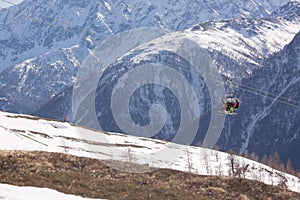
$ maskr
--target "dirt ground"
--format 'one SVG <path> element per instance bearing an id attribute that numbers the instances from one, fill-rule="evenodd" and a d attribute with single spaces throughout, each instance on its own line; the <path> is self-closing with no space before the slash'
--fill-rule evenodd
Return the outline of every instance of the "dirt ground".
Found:
<path id="1" fill-rule="evenodd" d="M 73 156 L 65 154 L 41 152 L 1 151 L 0 152 L 0 182 L 5 183 L 22 186 L 34 186 L 51 188 L 69 194 L 79 195 L 84 197 L 108 199 L 127 199 L 131 200 L 150 199 L 167 199 L 194 200 L 215 199 L 219 200 L 224 199 L 244 200 L 253 199 L 265 200 L 282 199 L 287 200 L 289 199 L 300 200 L 300 193 L 295 193 L 288 190 L 273 186 L 266 185 L 257 181 L 226 177 L 208 176 L 203 176 L 166 169 L 160 169 L 145 173 L 126 173 L 107 167 L 103 161 L 87 158 Z M 127 167 L 146 167 L 146 166 L 114 161 L 105 161 L 108 162 L 116 162 Z"/>

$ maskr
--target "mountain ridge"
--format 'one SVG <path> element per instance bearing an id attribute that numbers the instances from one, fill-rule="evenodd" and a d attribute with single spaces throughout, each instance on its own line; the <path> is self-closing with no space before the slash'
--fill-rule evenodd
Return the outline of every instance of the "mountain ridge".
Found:
<path id="1" fill-rule="evenodd" d="M 123 1 L 111 2 L 113 1 L 91 1 L 81 0 L 74 3 L 70 2 L 55 1 L 55 3 L 44 1 L 35 1 L 25 0 L 20 4 L 4 10 L 0 13 L 0 17 L 3 27 L 0 33 L 0 45 L 5 51 L 0 54 L 1 62 L 0 70 L 9 67 L 33 56 L 38 56 L 51 50 L 56 50 L 63 47 L 70 47 L 82 43 L 89 48 L 93 48 L 95 42 L 99 43 L 108 35 L 130 29 L 130 28 L 160 26 L 175 30 L 182 30 L 187 28 L 200 21 L 204 21 L 234 17 L 248 17 L 252 15 L 256 17 L 262 17 L 267 15 L 267 12 L 260 6 L 252 1 L 248 3 L 227 1 L 217 3 L 215 2 L 210 3 L 196 2 L 188 3 L 184 1 L 174 2 L 170 1 L 163 3 L 156 1 L 145 3 L 133 1 L 126 3 Z M 263 14 L 256 15 L 251 11 L 244 11 L 243 4 L 250 4 L 246 9 L 252 9 Z M 225 9 L 231 9 L 238 10 L 238 13 L 231 13 Z M 214 16 L 212 10 L 220 10 L 218 15 Z M 23 20 L 28 17 L 32 18 L 32 22 L 28 21 Z M 202 14 L 199 10 L 194 9 L 198 7 L 206 14 Z M 35 50 L 26 54 L 29 49 Z M 70 40 L 66 42 L 60 44 L 63 40 Z M 169 7 L 173 8 L 172 11 L 168 11 Z M 185 6 L 187 9 L 180 9 Z M 147 13 L 145 16 L 140 13 Z M 37 51 L 32 48 L 37 47 Z M 26 52 L 23 57 L 22 52 Z M 184 19 L 186 22 L 180 22 Z M 102 34 L 98 35 L 100 30 Z M 134 19 L 138 16 L 140 18 Z M 183 19 L 177 20 L 181 17 Z"/>

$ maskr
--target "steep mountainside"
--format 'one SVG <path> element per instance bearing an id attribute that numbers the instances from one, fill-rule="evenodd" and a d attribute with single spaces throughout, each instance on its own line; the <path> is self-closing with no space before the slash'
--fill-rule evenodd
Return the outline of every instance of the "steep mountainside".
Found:
<path id="1" fill-rule="evenodd" d="M 35 1 L 26 0 L 19 5 L 0 10 L 0 49 L 0 70 L 10 68 L 2 73 L 0 80 L 0 109 L 8 111 L 22 113 L 31 113 L 47 102 L 50 98 L 59 93 L 73 84 L 74 76 L 89 50 L 95 47 L 106 38 L 117 33 L 139 27 L 150 27 L 157 26 L 164 27 L 174 30 L 183 30 L 203 21 L 230 18 L 237 18 L 244 17 L 248 18 L 268 16 L 271 10 L 276 10 L 281 2 L 274 0 L 268 3 L 237 1 L 183 1 L 147 1 L 143 2 L 131 0 L 127 1 L 89 1 L 85 0 L 75 1 L 47 1 L 43 0 Z"/>
<path id="2" fill-rule="evenodd" d="M 0 110 L 9 110 L 13 112 L 24 113 L 30 113 L 43 103 L 47 101 L 59 92 L 63 90 L 71 84 L 77 72 L 77 68 L 81 65 L 77 59 L 83 59 L 82 56 L 86 53 L 86 49 L 77 46 L 70 48 L 66 48 L 56 51 L 50 52 L 45 56 L 41 56 L 37 58 L 30 59 L 15 65 L 13 67 L 3 71 L 0 75 Z"/>
<path id="3" fill-rule="evenodd" d="M 238 94 L 244 103 L 239 112 L 239 117 L 230 121 L 229 124 L 231 131 L 224 134 L 227 138 L 225 143 L 219 142 L 224 146 L 233 148 L 237 150 L 253 152 L 261 156 L 265 154 L 269 155 L 278 150 L 284 161 L 291 160 L 295 168 L 300 169 L 299 155 L 300 133 L 300 128 L 299 124 L 300 118 L 300 64 L 300 31 L 290 44 L 286 46 L 283 50 L 266 60 L 263 68 L 254 72 L 253 76 L 243 81 Z"/>
<path id="4" fill-rule="evenodd" d="M 290 21 L 276 16 L 278 13 L 273 15 L 273 18 L 257 19 L 238 19 L 224 20 L 216 22 L 208 22 L 199 24 L 188 30 L 178 34 L 182 40 L 187 39 L 194 41 L 207 50 L 217 66 L 220 72 L 227 77 L 235 78 L 237 82 L 241 81 L 243 77 L 247 77 L 251 74 L 253 69 L 262 66 L 263 60 L 271 54 L 280 51 L 284 45 L 288 44 L 300 28 L 299 24 L 299 13 L 294 13 L 295 17 Z M 59 119 L 66 113 L 69 114 L 69 119 L 72 120 L 71 110 L 70 106 L 65 110 L 57 112 L 59 110 L 54 108 L 56 104 L 60 108 L 64 105 L 70 105 L 70 98 L 72 97 L 72 89 L 67 89 L 64 93 L 66 96 L 60 94 L 52 100 L 43 105 L 33 113 L 43 116 Z M 161 40 L 156 42 L 154 46 L 149 47 L 145 52 L 149 52 L 154 51 L 158 52 L 161 47 L 170 45 L 170 49 L 173 44 L 168 42 L 168 40 L 178 40 L 176 35 L 173 34 L 172 38 L 165 41 Z M 297 4 L 292 6 L 287 6 L 285 9 L 281 9 L 285 14 L 287 16 L 294 12 L 294 6 L 300 6 Z"/>

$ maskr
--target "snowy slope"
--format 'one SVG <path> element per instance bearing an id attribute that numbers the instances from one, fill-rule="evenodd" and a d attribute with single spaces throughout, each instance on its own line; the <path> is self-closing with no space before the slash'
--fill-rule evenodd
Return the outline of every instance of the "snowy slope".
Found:
<path id="1" fill-rule="evenodd" d="M 133 62 L 140 61 L 148 57 L 152 54 L 158 53 L 163 50 L 180 49 L 181 42 L 187 40 L 193 41 L 203 48 L 208 50 L 213 60 L 221 60 L 221 55 L 227 57 L 231 60 L 227 63 L 221 62 L 218 65 L 220 72 L 227 76 L 240 79 L 250 76 L 254 68 L 261 67 L 264 59 L 273 54 L 281 50 L 285 45 L 289 44 L 300 29 L 300 16 L 292 22 L 282 18 L 246 19 L 232 19 L 202 23 L 184 31 L 172 33 L 145 44 L 139 49 L 136 50 L 142 52 L 131 59 Z M 235 64 L 238 68 L 235 69 L 231 64 Z"/>
<path id="2" fill-rule="evenodd" d="M 194 31 L 196 36 L 190 33 L 190 37 L 193 37 L 198 40 L 201 46 L 205 48 L 218 50 L 233 59 L 249 62 L 257 66 L 261 64 L 260 62 L 271 54 L 279 51 L 292 40 L 295 35 L 300 29 L 300 24 L 298 20 L 293 21 L 289 21 L 279 18 L 267 18 L 263 19 L 241 19 L 227 20 L 216 22 L 212 22 L 198 25 L 190 31 Z M 241 62 L 239 64 L 243 65 L 245 63 Z"/>
<path id="3" fill-rule="evenodd" d="M 31 187 L 22 187 L 5 184 L 0 184 L 0 199 L 9 200 L 40 200 L 41 198 L 44 200 L 54 200 L 52 199 L 59 200 L 92 200 L 90 199 L 84 198 L 77 196 L 64 194 L 52 189 L 43 188 Z"/>
<path id="4" fill-rule="evenodd" d="M 61 152 L 81 156 L 103 159 L 129 161 L 147 165 L 152 167 L 167 168 L 207 175 L 223 175 L 228 176 L 230 173 L 229 154 L 199 147 L 193 147 L 175 144 L 153 139 L 129 136 L 115 133 L 101 132 L 71 125 L 71 124 L 47 120 L 29 116 L 12 114 L 0 112 L 0 150 L 38 150 L 52 152 Z M 233 155 L 236 164 L 245 168 L 245 178 L 250 179 L 258 180 L 268 184 L 278 185 L 283 179 L 289 189 L 295 191 L 300 192 L 300 180 L 294 176 L 278 171 L 254 161 Z M 111 166 L 117 169 L 119 166 Z M 131 168 L 126 170 L 130 172 Z"/>

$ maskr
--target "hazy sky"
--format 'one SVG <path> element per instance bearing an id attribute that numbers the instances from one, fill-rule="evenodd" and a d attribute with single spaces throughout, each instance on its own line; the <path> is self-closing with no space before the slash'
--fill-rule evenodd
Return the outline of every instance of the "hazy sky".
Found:
<path id="1" fill-rule="evenodd" d="M 6 1 L 16 4 L 17 4 L 23 1 L 24 0 L 0 0 L 0 7 L 2 8 L 11 6 L 13 5 L 4 1 Z"/>

